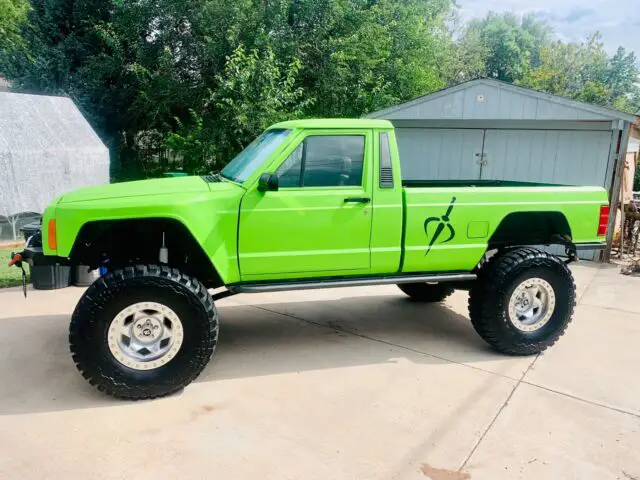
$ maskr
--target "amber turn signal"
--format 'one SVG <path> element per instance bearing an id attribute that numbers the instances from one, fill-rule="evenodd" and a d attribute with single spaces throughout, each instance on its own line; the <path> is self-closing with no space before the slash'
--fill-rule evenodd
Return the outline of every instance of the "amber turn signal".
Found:
<path id="1" fill-rule="evenodd" d="M 52 250 L 57 250 L 56 224 L 55 219 L 50 219 L 48 223 L 48 247 Z"/>

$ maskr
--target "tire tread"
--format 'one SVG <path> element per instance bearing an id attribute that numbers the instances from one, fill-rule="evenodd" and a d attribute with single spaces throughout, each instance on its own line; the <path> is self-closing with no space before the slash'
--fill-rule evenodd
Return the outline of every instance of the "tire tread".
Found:
<path id="1" fill-rule="evenodd" d="M 566 329 L 571 321 L 576 303 L 575 283 L 571 272 L 564 262 L 552 254 L 530 247 L 522 247 L 503 252 L 490 259 L 479 271 L 478 278 L 470 291 L 468 307 L 471 322 L 475 330 L 487 343 L 500 352 L 512 355 L 529 355 L 542 352 L 554 344 L 565 333 Z M 567 278 L 570 282 L 571 287 L 568 293 L 569 311 L 561 326 L 547 338 L 539 341 L 528 340 L 524 337 L 514 341 L 514 336 L 508 334 L 503 326 L 508 320 L 504 318 L 505 296 L 510 285 L 510 279 L 514 273 L 537 267 L 542 267 L 554 269 L 556 273 Z"/>
<path id="2" fill-rule="evenodd" d="M 188 276 L 176 269 L 157 265 L 134 265 L 109 273 L 92 284 L 80 300 L 72 316 L 69 331 L 69 344 L 73 360 L 80 373 L 88 382 L 100 391 L 117 398 L 133 400 L 146 400 L 170 395 L 180 390 L 196 379 L 211 359 L 217 343 L 219 326 L 218 314 L 208 290 L 196 279 Z M 171 388 L 159 387 L 155 390 L 146 385 L 143 393 L 112 378 L 106 378 L 100 370 L 92 372 L 85 363 L 86 346 L 82 340 L 81 329 L 86 322 L 94 322 L 97 305 L 103 304 L 126 287 L 125 282 L 135 278 L 144 278 L 146 286 L 161 285 L 157 280 L 162 280 L 162 287 L 167 288 L 166 279 L 175 285 L 171 287 L 174 292 L 187 298 L 189 302 L 203 308 L 208 318 L 208 326 L 206 338 L 201 339 L 200 346 L 195 351 L 189 362 L 189 375 Z"/>

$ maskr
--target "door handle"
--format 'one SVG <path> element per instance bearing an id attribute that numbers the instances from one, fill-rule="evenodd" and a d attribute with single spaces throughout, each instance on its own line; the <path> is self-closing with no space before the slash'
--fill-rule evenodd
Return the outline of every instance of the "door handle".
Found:
<path id="1" fill-rule="evenodd" d="M 344 201 L 346 203 L 361 203 L 365 204 L 370 203 L 371 199 L 367 197 L 348 197 L 350 198 L 345 198 Z"/>

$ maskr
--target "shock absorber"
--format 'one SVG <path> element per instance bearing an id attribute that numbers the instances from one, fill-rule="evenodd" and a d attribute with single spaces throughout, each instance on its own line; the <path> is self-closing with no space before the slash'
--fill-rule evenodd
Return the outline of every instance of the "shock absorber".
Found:
<path id="1" fill-rule="evenodd" d="M 165 232 L 163 232 L 162 235 L 162 245 L 159 251 L 159 262 L 162 264 L 168 264 L 168 248 L 166 247 L 165 240 Z"/>

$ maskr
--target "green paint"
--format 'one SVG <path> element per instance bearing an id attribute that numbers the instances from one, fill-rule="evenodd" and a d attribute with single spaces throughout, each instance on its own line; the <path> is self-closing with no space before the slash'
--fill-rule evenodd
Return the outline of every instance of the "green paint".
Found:
<path id="1" fill-rule="evenodd" d="M 489 227 L 489 223 L 485 221 L 473 221 L 469 223 L 467 229 L 467 238 L 472 239 L 479 239 L 488 237 Z"/>
<path id="2" fill-rule="evenodd" d="M 179 177 L 173 178 L 128 182 L 81 189 L 65 195 L 46 210 L 43 221 L 44 249 L 47 255 L 69 256 L 78 233 L 84 224 L 91 221 L 123 219 L 168 218 L 180 221 L 189 229 L 196 240 L 203 246 L 222 278 L 227 282 L 239 281 L 236 245 L 236 233 L 238 218 L 238 206 L 246 190 L 241 186 L 231 182 L 207 183 L 199 177 Z M 58 251 L 48 250 L 47 227 L 49 218 L 56 218 Z"/>
<path id="3" fill-rule="evenodd" d="M 561 212 L 567 217 L 575 243 L 603 242 L 605 238 L 596 236 L 600 205 L 608 204 L 606 191 L 599 187 L 541 186 L 506 184 L 484 186 L 428 184 L 402 187 L 399 156 L 392 124 L 381 120 L 299 120 L 275 125 L 270 129 L 291 130 L 277 146 L 264 155 L 264 161 L 250 170 L 242 183 L 221 179 L 210 184 L 199 177 L 178 177 L 91 187 L 66 194 L 51 205 L 43 215 L 45 255 L 70 256 L 79 231 L 86 222 L 121 219 L 170 218 L 182 222 L 202 246 L 226 284 L 248 281 L 410 272 L 471 271 L 485 253 L 490 237 L 505 216 L 513 212 Z M 277 191 L 259 192 L 256 187 L 261 173 L 274 173 L 308 135 L 362 135 L 365 139 L 362 185 L 353 186 L 281 188 Z M 394 188 L 379 188 L 379 135 L 382 131 L 389 135 L 394 179 Z M 57 224 L 57 251 L 48 249 L 46 224 L 53 217 Z M 345 198 L 369 198 L 369 203 L 345 203 Z"/>

